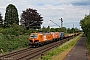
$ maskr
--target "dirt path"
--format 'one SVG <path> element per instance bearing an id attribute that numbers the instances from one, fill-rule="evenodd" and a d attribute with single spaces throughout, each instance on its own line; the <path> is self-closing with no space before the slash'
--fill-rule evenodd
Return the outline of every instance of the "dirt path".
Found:
<path id="1" fill-rule="evenodd" d="M 76 44 L 69 54 L 68 54 L 64 60 L 88 60 L 86 55 L 87 51 L 86 44 L 86 39 L 83 35 L 78 42 Z"/>

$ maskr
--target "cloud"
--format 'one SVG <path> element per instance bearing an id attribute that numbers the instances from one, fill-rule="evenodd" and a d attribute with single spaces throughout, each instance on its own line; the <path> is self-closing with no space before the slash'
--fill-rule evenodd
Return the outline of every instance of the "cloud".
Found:
<path id="1" fill-rule="evenodd" d="M 1 0 L 0 1 L 1 2 L 2 2 L 0 5 L 0 11 L 2 14 L 4 18 L 6 6 L 11 3 L 15 5 L 18 11 L 19 15 L 19 18 L 23 10 L 27 10 L 25 9 L 30 8 L 36 9 L 38 13 L 40 13 L 44 20 L 42 26 L 48 27 L 46 26 L 50 25 L 52 27 L 57 27 L 55 28 L 59 27 L 57 26 L 51 22 L 49 21 L 51 20 L 58 24 L 59 26 L 60 24 L 60 20 L 58 19 L 62 18 L 64 22 L 63 21 L 63 26 L 68 27 L 72 27 L 72 24 L 75 24 L 76 27 L 79 27 L 79 23 L 82 18 L 83 20 L 84 15 L 89 13 L 90 5 L 89 0 L 83 0 L 85 1 L 79 0 L 58 0 L 60 1 L 52 0 L 21 0 L 23 1 L 15 0 L 3 0 L 5 1 Z"/>
<path id="2" fill-rule="evenodd" d="M 85 6 L 90 5 L 90 1 L 88 0 L 83 0 L 85 1 L 73 2 L 72 3 L 73 5 L 80 6 Z"/>
<path id="3" fill-rule="evenodd" d="M 87 9 L 83 9 L 86 7 L 74 6 L 71 4 L 67 5 L 57 6 L 49 5 L 45 5 L 49 7 L 46 8 L 45 6 L 45 10 L 43 6 L 42 12 L 43 11 L 45 11 L 41 13 L 44 13 L 44 19 L 47 21 L 44 21 L 43 26 L 46 25 L 48 26 L 50 24 L 46 22 L 49 22 L 50 19 L 54 21 L 58 24 L 60 24 L 60 21 L 57 20 L 60 19 L 62 16 L 64 23 L 63 21 L 64 25 L 62 26 L 68 27 L 72 27 L 72 24 L 75 24 L 78 28 L 79 26 L 79 24 L 80 20 L 84 18 L 83 17 L 86 15 L 84 14 L 88 14 L 88 9 L 86 8 Z M 52 22 L 51 27 L 53 27 L 53 23 Z M 49 18 L 46 18 L 47 17 Z M 77 26 L 77 25 L 78 25 L 78 26 Z"/>

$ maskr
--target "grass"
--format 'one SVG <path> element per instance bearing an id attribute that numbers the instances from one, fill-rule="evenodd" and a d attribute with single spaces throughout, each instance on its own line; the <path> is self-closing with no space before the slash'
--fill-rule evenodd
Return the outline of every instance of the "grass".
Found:
<path id="1" fill-rule="evenodd" d="M 28 35 L 24 36 L 26 35 L 13 36 L 9 36 L 9 34 L 7 39 L 4 35 L 0 34 L 1 35 L 0 38 L 0 54 L 5 54 L 10 52 L 14 50 L 16 50 L 27 47 L 29 44 Z"/>
<path id="2" fill-rule="evenodd" d="M 42 56 L 42 60 L 63 60 L 68 53 L 73 47 L 75 45 L 82 35 L 81 33 L 79 36 L 75 37 L 75 38 L 70 40 L 67 42 L 63 44 L 59 47 L 55 48 L 54 50 L 50 51 L 48 53 L 47 52 L 45 56 Z"/>
<path id="3" fill-rule="evenodd" d="M 52 57 L 52 60 L 64 60 L 64 59 L 67 55 L 72 49 L 74 47 L 70 47 L 72 48 L 67 49 L 59 54 L 55 56 Z"/>

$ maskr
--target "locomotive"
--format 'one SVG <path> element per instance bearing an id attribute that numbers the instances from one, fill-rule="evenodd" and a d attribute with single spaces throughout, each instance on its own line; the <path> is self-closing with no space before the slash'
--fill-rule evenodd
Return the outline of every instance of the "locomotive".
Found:
<path id="1" fill-rule="evenodd" d="M 44 44 L 48 42 L 52 41 L 53 36 L 52 35 L 51 33 L 31 33 L 29 38 L 30 44 L 30 45 L 35 46 L 43 45 Z"/>
<path id="2" fill-rule="evenodd" d="M 74 35 L 78 35 L 76 34 L 64 34 L 64 32 L 52 32 L 46 33 L 42 33 L 38 32 L 40 33 L 31 33 L 29 37 L 30 44 L 32 47 L 36 47 L 49 43 L 53 42 L 64 39 L 65 38 L 67 38 Z"/>

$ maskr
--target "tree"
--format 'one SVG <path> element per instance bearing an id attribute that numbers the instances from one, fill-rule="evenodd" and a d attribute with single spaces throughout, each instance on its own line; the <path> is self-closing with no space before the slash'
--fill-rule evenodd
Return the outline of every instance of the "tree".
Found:
<path id="1" fill-rule="evenodd" d="M 85 34 L 87 38 L 87 42 L 89 45 L 90 46 L 90 15 L 88 15 L 84 17 L 85 18 L 80 21 L 80 25 L 83 30 L 83 31 Z M 88 48 L 90 49 L 90 47 Z"/>
<path id="2" fill-rule="evenodd" d="M 62 27 L 61 30 L 61 32 L 66 32 L 66 27 Z"/>
<path id="3" fill-rule="evenodd" d="M 3 25 L 3 20 L 0 12 L 0 27 L 4 26 Z"/>
<path id="4" fill-rule="evenodd" d="M 41 16 L 38 12 L 37 14 L 37 10 L 29 8 L 30 9 L 26 9 L 26 11 L 23 11 L 22 15 L 21 13 L 21 20 L 20 21 L 22 26 L 23 24 L 26 28 L 30 29 L 28 28 L 40 29 L 41 27 L 41 26 L 43 19 L 42 20 L 43 16 L 42 18 Z"/>
<path id="5" fill-rule="evenodd" d="M 67 28 L 67 33 L 71 33 L 71 29 L 69 28 Z"/>
<path id="6" fill-rule="evenodd" d="M 81 28 L 82 28 L 84 32 L 87 37 L 90 37 L 90 15 L 86 16 L 85 17 L 85 18 L 80 21 Z"/>
<path id="7" fill-rule="evenodd" d="M 55 28 L 51 28 L 50 31 L 52 32 L 56 32 Z"/>
<path id="8" fill-rule="evenodd" d="M 43 25 L 42 30 L 42 32 L 47 32 L 46 26 L 45 28 Z"/>
<path id="9" fill-rule="evenodd" d="M 73 28 L 75 29 L 75 32 L 79 32 L 80 31 L 77 27 Z"/>
<path id="10" fill-rule="evenodd" d="M 47 27 L 47 32 L 50 32 L 50 26 Z"/>
<path id="11" fill-rule="evenodd" d="M 19 24 L 18 12 L 16 7 L 12 4 L 9 4 L 6 8 L 5 18 L 5 22 L 4 22 L 7 27 L 8 25 L 8 27 L 14 23 Z"/>

